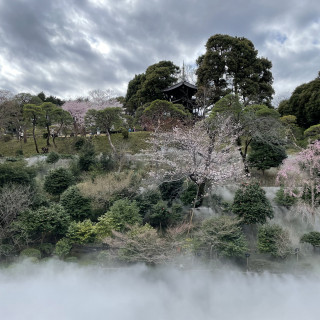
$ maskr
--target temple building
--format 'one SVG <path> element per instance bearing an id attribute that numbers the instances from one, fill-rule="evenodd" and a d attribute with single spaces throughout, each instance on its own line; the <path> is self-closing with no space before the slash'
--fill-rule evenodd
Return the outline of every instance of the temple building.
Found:
<path id="1" fill-rule="evenodd" d="M 188 110 L 193 114 L 196 108 L 196 102 L 195 95 L 197 91 L 197 87 L 194 85 L 190 83 L 185 80 L 184 67 L 183 68 L 182 81 L 163 90 L 166 100 L 167 100 L 175 104 L 181 104 Z"/>

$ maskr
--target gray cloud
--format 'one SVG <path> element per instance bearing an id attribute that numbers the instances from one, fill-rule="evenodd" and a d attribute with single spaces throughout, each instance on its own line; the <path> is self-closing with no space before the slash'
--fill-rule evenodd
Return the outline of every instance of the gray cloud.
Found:
<path id="1" fill-rule="evenodd" d="M 26 91 L 37 93 L 43 90 L 48 94 L 53 94 L 63 98 L 86 94 L 89 90 L 97 88 L 110 88 L 125 93 L 127 83 L 137 74 L 145 71 L 148 66 L 161 60 L 170 60 L 181 66 L 183 60 L 187 63 L 194 64 L 197 57 L 204 52 L 207 39 L 212 35 L 219 33 L 246 37 L 253 41 L 261 56 L 269 58 L 273 63 L 274 84 L 277 96 L 288 95 L 298 85 L 316 77 L 320 64 L 319 45 L 320 19 L 320 4 L 315 0 L 298 1 L 254 0 L 205 0 L 201 1 L 189 0 L 182 1 L 174 0 L 121 0 L 117 1 L 105 0 L 59 0 L 55 1 L 43 0 L 22 0 L 10 1 L 0 0 L 0 88 L 7 89 L 17 92 Z"/>

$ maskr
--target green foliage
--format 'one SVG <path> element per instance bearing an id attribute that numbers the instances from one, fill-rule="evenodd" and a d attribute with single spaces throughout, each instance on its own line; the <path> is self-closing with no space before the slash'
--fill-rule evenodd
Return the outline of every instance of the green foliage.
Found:
<path id="1" fill-rule="evenodd" d="M 85 220 L 81 222 L 78 222 L 72 221 L 68 229 L 66 236 L 68 240 L 72 243 L 83 244 L 89 243 L 93 243 L 95 241 L 97 233 L 94 224 L 88 219 Z"/>
<path id="2" fill-rule="evenodd" d="M 40 244 L 38 248 L 39 248 L 42 257 L 47 256 L 51 256 L 54 250 L 54 245 L 50 243 L 42 243 L 44 244 Z"/>
<path id="3" fill-rule="evenodd" d="M 124 128 L 121 128 L 121 133 L 123 137 L 123 139 L 128 139 L 129 138 L 129 134 L 128 129 Z"/>
<path id="4" fill-rule="evenodd" d="M 106 214 L 107 216 L 111 217 L 115 224 L 115 226 L 114 230 L 121 231 L 125 230 L 126 226 L 126 224 L 130 225 L 137 224 L 135 223 L 141 224 L 142 220 L 142 218 L 140 214 L 139 213 L 139 208 L 136 202 L 137 201 L 130 201 L 130 200 L 126 198 L 115 201 L 109 210 Z"/>
<path id="5" fill-rule="evenodd" d="M 235 95 L 230 93 L 221 98 L 220 100 L 216 102 L 214 106 L 210 115 L 211 118 L 215 116 L 217 113 L 226 112 L 230 113 L 232 114 L 234 118 L 239 119 L 240 115 L 242 111 L 243 107 L 239 100 L 239 97 Z"/>
<path id="6" fill-rule="evenodd" d="M 108 236 L 110 235 L 112 230 L 121 231 L 125 231 L 127 225 L 142 224 L 142 218 L 139 212 L 139 208 L 136 201 L 131 201 L 126 198 L 115 201 L 107 213 L 99 217 L 96 227 L 99 237 Z"/>
<path id="7" fill-rule="evenodd" d="M 58 238 L 65 235 L 66 232 L 70 223 L 70 218 L 63 208 L 63 207 L 57 204 L 54 204 L 49 207 L 42 207 L 36 210 L 28 210 L 20 214 L 16 220 L 12 224 L 12 232 L 16 234 L 18 238 L 22 235 L 26 241 L 41 241 L 41 243 L 46 239 L 50 239 L 51 237 Z"/>
<path id="8" fill-rule="evenodd" d="M 74 143 L 74 149 L 78 151 L 81 150 L 81 149 L 85 143 L 86 141 L 87 140 L 83 137 L 77 137 L 75 142 Z"/>
<path id="9" fill-rule="evenodd" d="M 159 189 L 161 194 L 162 200 L 170 201 L 170 202 L 176 198 L 181 191 L 182 189 L 183 184 L 183 180 L 175 180 L 177 181 L 163 182 L 159 187 Z"/>
<path id="10" fill-rule="evenodd" d="M 289 104 L 289 100 L 287 99 L 283 99 L 285 100 L 280 101 L 278 108 L 278 112 L 282 115 L 280 116 L 286 116 L 290 115 L 293 116 L 293 111 L 290 105 Z"/>
<path id="11" fill-rule="evenodd" d="M 263 171 L 271 168 L 272 167 L 278 167 L 287 156 L 286 153 L 285 148 L 280 145 L 276 145 L 264 143 L 259 142 L 255 141 L 251 145 L 251 152 L 249 153 L 248 160 L 249 166 L 254 167 L 258 169 Z"/>
<path id="12" fill-rule="evenodd" d="M 320 139 L 320 124 L 317 124 L 312 126 L 306 130 L 304 132 L 304 136 L 310 139 L 311 141 L 318 140 Z"/>
<path id="13" fill-rule="evenodd" d="M 82 147 L 80 152 L 79 159 L 78 163 L 80 170 L 85 171 L 89 171 L 96 162 L 95 155 L 95 150 L 94 146 L 91 142 L 87 141 L 86 141 Z"/>
<path id="14" fill-rule="evenodd" d="M 22 250 L 20 253 L 20 257 L 33 258 L 41 259 L 41 254 L 40 250 L 33 248 L 29 248 Z"/>
<path id="15" fill-rule="evenodd" d="M 74 183 L 74 179 L 70 171 L 66 169 L 62 168 L 58 168 L 58 169 L 53 170 L 45 177 L 44 188 L 45 191 L 53 195 L 59 195 L 62 193 L 70 186 Z"/>
<path id="16" fill-rule="evenodd" d="M 115 161 L 111 154 L 103 153 L 100 158 L 99 161 L 99 165 L 102 170 L 107 172 L 112 171 L 115 167 Z"/>
<path id="17" fill-rule="evenodd" d="M 18 161 L 14 162 L 6 162 L 2 164 L 0 164 L 0 187 L 2 187 L 6 184 L 18 184 L 31 185 L 36 174 L 34 169 L 27 166 L 26 162 L 21 161 Z"/>
<path id="18" fill-rule="evenodd" d="M 98 128 L 105 132 L 109 132 L 112 128 L 116 130 L 120 128 L 122 124 L 122 109 L 119 107 L 108 107 L 102 110 L 96 110 L 90 109 L 87 113 L 85 117 L 86 126 L 89 127 L 95 126 L 93 127 Z"/>
<path id="19" fill-rule="evenodd" d="M 281 187 L 276 193 L 275 202 L 279 205 L 284 206 L 288 208 L 289 208 L 296 203 L 297 199 L 296 197 L 291 196 L 285 192 L 283 187 Z"/>
<path id="20" fill-rule="evenodd" d="M 250 224 L 259 223 L 263 224 L 267 222 L 267 218 L 272 219 L 274 215 L 272 207 L 269 201 L 266 197 L 265 192 L 258 183 L 251 183 L 249 184 L 242 184 L 240 188 L 236 192 L 234 200 L 232 207 L 232 211 L 241 218 L 244 224 Z"/>
<path id="21" fill-rule="evenodd" d="M 23 150 L 22 149 L 18 149 L 17 151 L 16 149 L 15 155 L 19 157 L 19 156 L 23 156 Z"/>
<path id="22" fill-rule="evenodd" d="M 200 231 L 197 232 L 196 238 L 200 241 L 200 245 L 206 247 L 209 252 L 215 252 L 219 255 L 225 257 L 232 257 L 243 256 L 247 249 L 247 244 L 243 233 L 242 232 L 239 219 L 234 218 L 226 216 L 219 217 L 214 217 L 203 221 Z"/>
<path id="23" fill-rule="evenodd" d="M 72 245 L 71 241 L 67 238 L 61 238 L 56 244 L 54 253 L 60 257 L 58 258 L 64 258 L 69 254 L 71 249 L 72 249 Z"/>
<path id="24" fill-rule="evenodd" d="M 144 220 L 148 223 L 153 227 L 161 227 L 165 228 L 168 226 L 170 219 L 170 213 L 167 206 L 166 201 L 165 203 L 162 199 L 160 201 L 153 205 L 150 210 L 148 214 L 145 216 Z"/>
<path id="25" fill-rule="evenodd" d="M 188 184 L 186 190 L 185 188 L 181 194 L 180 198 L 184 205 L 190 206 L 193 205 L 194 202 L 197 194 L 197 185 L 193 183 L 189 183 L 191 184 Z M 197 200 L 196 206 L 200 203 L 200 202 L 201 201 Z"/>
<path id="26" fill-rule="evenodd" d="M 185 109 L 183 105 L 179 104 L 174 104 L 171 102 L 164 100 L 159 100 L 159 99 L 152 102 L 144 108 L 142 115 L 140 120 L 143 126 L 152 129 L 158 128 L 160 126 L 162 130 L 166 129 L 170 129 L 173 127 L 183 123 L 191 118 L 191 115 L 189 111 Z"/>
<path id="27" fill-rule="evenodd" d="M 7 134 L 8 135 L 4 135 L 2 138 L 2 139 L 4 142 L 8 142 L 12 140 L 12 136 Z"/>
<path id="28" fill-rule="evenodd" d="M 258 235 L 258 248 L 260 252 L 265 253 L 270 253 L 272 256 L 284 258 L 291 252 L 290 245 L 289 233 L 280 226 L 278 225 L 271 225 L 267 224 L 259 228 Z"/>
<path id="29" fill-rule="evenodd" d="M 137 108 L 148 102 L 151 102 L 155 100 L 164 98 L 163 90 L 175 83 L 177 79 L 177 75 L 179 71 L 179 67 L 175 66 L 171 61 L 161 61 L 153 65 L 149 66 L 144 74 L 136 75 L 129 83 L 124 105 L 130 114 L 134 114 Z"/>
<path id="30" fill-rule="evenodd" d="M 46 160 L 47 163 L 49 163 L 53 164 L 57 162 L 60 158 L 60 155 L 57 153 L 53 151 L 54 152 L 50 152 L 47 157 Z"/>
<path id="31" fill-rule="evenodd" d="M 62 193 L 60 200 L 61 205 L 62 205 L 73 221 L 74 220 L 81 221 L 90 217 L 91 213 L 91 203 L 90 199 L 83 196 L 80 191 L 78 187 L 74 186 L 72 186 Z"/>
<path id="32" fill-rule="evenodd" d="M 316 79 L 305 84 L 298 86 L 293 92 L 289 100 L 288 99 L 287 105 L 279 106 L 279 112 L 283 115 L 293 115 L 297 117 L 298 125 L 304 128 L 308 128 L 311 126 L 319 124 L 320 114 L 320 79 L 319 75 Z"/>
<path id="33" fill-rule="evenodd" d="M 19 145 L 16 140 L 8 141 L 10 142 L 4 143 L 0 138 L 0 153 L 4 156 L 15 156 L 15 153 L 17 150 L 22 148 L 25 157 L 29 157 L 34 155 L 34 145 L 32 139 L 28 139 L 27 143 L 23 143 Z M 144 149 L 148 148 L 148 139 L 150 135 L 150 132 L 144 131 L 138 131 L 133 135 L 125 142 L 128 147 L 128 151 L 132 154 L 139 153 Z M 74 144 L 75 138 L 71 137 L 56 137 L 56 143 L 57 147 L 55 149 L 60 155 L 65 154 L 78 154 L 78 151 L 73 148 Z M 109 154 L 112 150 L 110 146 L 106 142 L 106 138 L 103 134 L 92 139 L 92 143 L 94 144 L 96 152 L 99 153 L 105 153 Z M 118 134 L 112 134 L 111 139 L 116 147 L 123 142 L 123 138 L 120 133 Z M 43 138 L 38 136 L 39 145 L 43 145 L 47 142 Z"/>
<path id="34" fill-rule="evenodd" d="M 199 87 L 212 87 L 214 93 L 212 99 L 211 103 L 217 102 L 224 96 L 231 92 L 237 95 L 247 104 L 254 102 L 270 105 L 273 92 L 272 84 L 273 80 L 271 70 L 272 64 L 267 58 L 258 58 L 257 53 L 252 42 L 244 37 L 234 37 L 227 35 L 218 34 L 209 38 L 206 45 L 206 53 L 197 59 L 198 68 L 196 72 L 197 76 L 197 83 Z"/>
<path id="35" fill-rule="evenodd" d="M 15 249 L 14 245 L 8 244 L 0 244 L 0 256 L 9 256 L 15 253 Z"/>
<path id="36" fill-rule="evenodd" d="M 107 242 L 111 248 L 117 249 L 115 250 L 110 250 L 109 252 L 114 255 L 117 259 L 128 262 L 134 262 L 145 263 L 149 265 L 163 264 L 171 260 L 176 252 L 176 248 L 173 248 L 172 243 L 163 237 L 160 237 L 155 229 L 154 229 L 147 224 L 143 226 L 133 225 L 129 229 L 125 234 L 117 232 L 113 234 L 113 238 L 107 239 Z"/>
<path id="37" fill-rule="evenodd" d="M 156 204 L 157 202 L 161 200 L 161 195 L 159 191 L 154 189 L 152 189 L 144 192 L 135 197 L 135 200 L 139 208 L 140 213 L 143 217 L 144 216 L 151 210 L 152 206 Z"/>
<path id="38" fill-rule="evenodd" d="M 304 243 L 308 243 L 312 245 L 314 247 L 320 246 L 320 232 L 314 231 L 307 233 L 302 236 L 300 240 L 300 242 Z"/>

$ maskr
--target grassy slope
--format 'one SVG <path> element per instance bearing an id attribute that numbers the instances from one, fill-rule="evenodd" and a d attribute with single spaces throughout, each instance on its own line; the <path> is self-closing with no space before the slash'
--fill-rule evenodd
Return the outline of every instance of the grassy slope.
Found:
<path id="1" fill-rule="evenodd" d="M 115 146 L 121 148 L 125 148 L 129 152 L 133 154 L 138 152 L 143 149 L 146 149 L 148 146 L 147 140 L 151 133 L 142 131 L 140 132 L 135 132 L 129 133 L 129 139 L 124 140 L 122 134 L 113 134 L 111 137 L 113 142 Z M 33 137 L 29 138 L 27 143 L 19 142 L 15 138 L 8 142 L 0 141 L 0 155 L 4 157 L 8 157 L 15 156 L 18 150 L 22 149 L 25 157 L 28 157 L 36 154 L 34 143 L 32 138 Z M 68 137 L 67 138 L 61 137 L 56 139 L 57 149 L 52 144 L 49 148 L 49 152 L 53 151 L 57 152 L 61 154 L 74 154 L 78 152 L 72 147 L 77 138 L 73 137 L 72 138 Z M 108 140 L 106 136 L 99 136 L 95 137 L 92 137 L 92 141 L 94 144 L 97 152 L 107 152 L 111 151 L 110 146 Z M 38 144 L 39 150 L 46 145 L 46 140 L 41 137 L 37 137 Z"/>

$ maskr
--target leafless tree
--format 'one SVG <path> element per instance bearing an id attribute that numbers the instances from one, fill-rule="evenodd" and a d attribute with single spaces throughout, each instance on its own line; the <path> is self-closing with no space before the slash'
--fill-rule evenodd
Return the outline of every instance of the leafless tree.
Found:
<path id="1" fill-rule="evenodd" d="M 27 209 L 31 204 L 32 193 L 29 186 L 28 186 L 10 184 L 3 187 L 0 192 L 0 223 L 2 227 L 8 226 L 16 217 L 19 213 Z"/>

